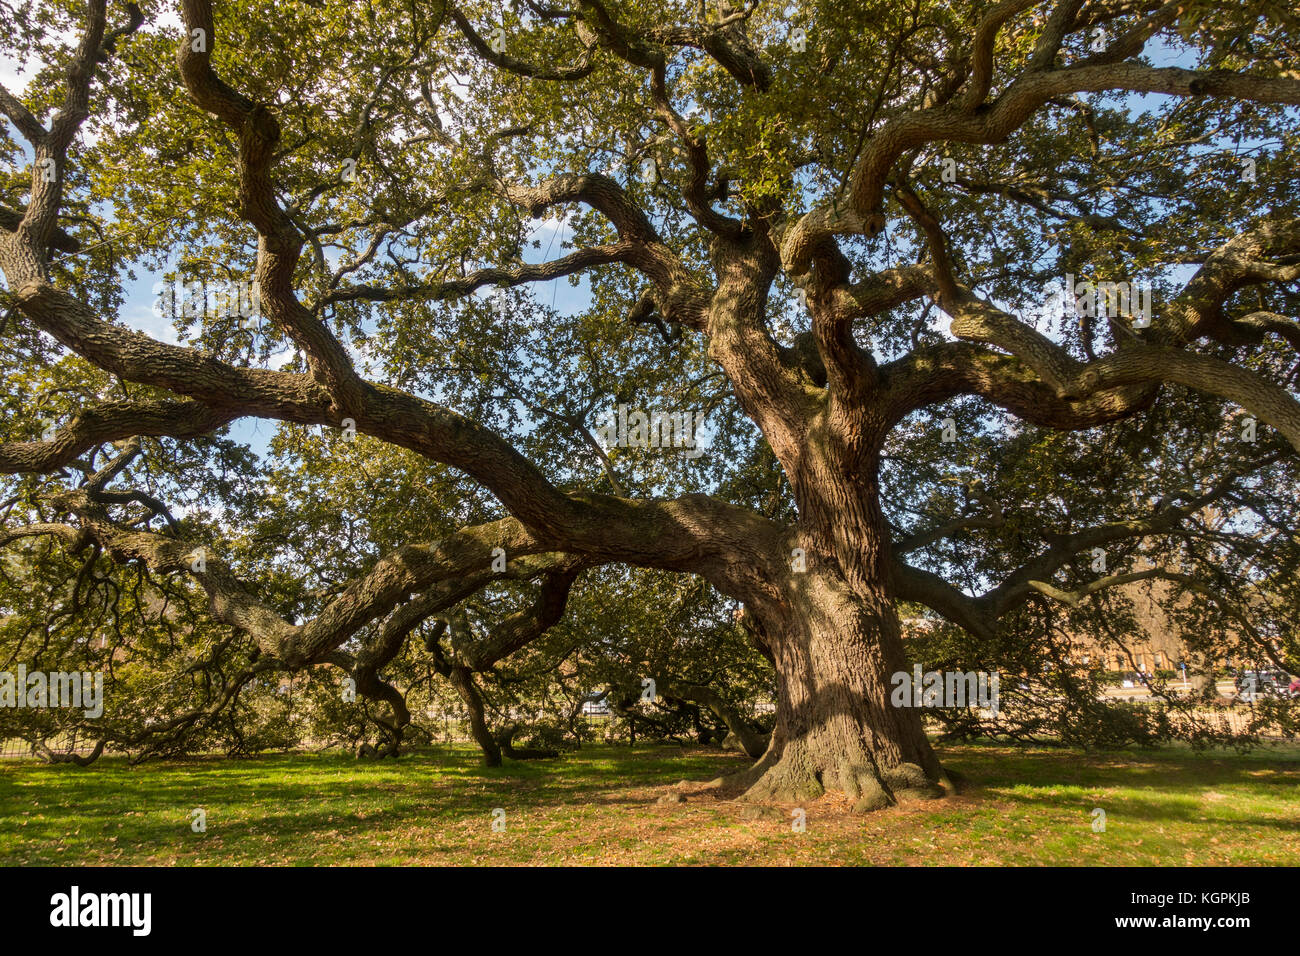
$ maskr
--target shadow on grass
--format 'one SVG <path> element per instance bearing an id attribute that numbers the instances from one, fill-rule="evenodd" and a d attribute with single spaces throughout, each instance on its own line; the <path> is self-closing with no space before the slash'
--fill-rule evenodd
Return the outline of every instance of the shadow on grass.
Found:
<path id="1" fill-rule="evenodd" d="M 201 760 L 168 761 L 131 768 L 118 759 L 89 768 L 31 765 L 0 767 L 0 863 L 60 863 L 160 855 L 181 864 L 269 857 L 344 861 L 357 857 L 373 857 L 376 848 L 399 859 L 407 853 L 401 836 L 408 833 L 421 858 L 464 852 L 478 842 L 478 830 L 489 840 L 492 809 L 506 808 L 513 830 L 554 825 L 556 809 L 606 808 L 616 816 L 650 801 L 641 791 L 685 777 L 709 778 L 737 758 L 719 754 L 682 751 L 675 748 L 582 751 L 562 761 L 511 763 L 494 769 L 482 766 L 475 751 L 461 749 L 421 752 L 394 761 L 360 762 L 346 755 L 262 756 L 236 762 Z M 207 815 L 207 834 L 192 833 L 190 810 L 202 807 Z"/>
<path id="2" fill-rule="evenodd" d="M 1300 749 L 1289 748 L 1246 755 L 1196 752 L 1174 747 L 1159 750 L 1080 753 L 1051 750 L 1015 750 L 1008 748 L 970 748 L 955 752 L 947 760 L 964 776 L 963 794 L 978 798 L 991 798 L 1034 807 L 1056 806 L 1071 798 L 1107 801 L 1107 805 L 1123 806 L 1126 816 L 1155 823 L 1203 823 L 1213 821 L 1216 826 L 1268 828 L 1294 833 L 1300 813 Z M 1231 800 L 1217 791 L 1229 791 Z M 1063 796 L 1062 790 L 1080 792 Z"/>
<path id="3" fill-rule="evenodd" d="M 202 799 L 222 804 L 337 802 L 368 802 L 376 798 L 416 797 L 427 807 L 447 803 L 495 806 L 508 794 L 518 806 L 553 806 L 558 799 L 597 797 L 608 803 L 638 802 L 621 794 L 629 788 L 655 787 L 679 778 L 709 777 L 738 759 L 726 754 L 681 753 L 676 747 L 619 752 L 579 753 L 557 761 L 508 763 L 501 767 L 483 767 L 471 751 L 459 750 L 416 754 L 394 761 L 360 762 L 346 756 L 261 756 L 235 762 L 171 761 L 130 768 L 121 761 L 107 761 L 90 768 L 25 764 L 0 769 L 0 816 L 11 816 L 30 808 L 32 799 L 38 799 L 45 810 L 69 806 L 83 812 L 145 809 L 149 806 L 189 806 Z"/>
<path id="4" fill-rule="evenodd" d="M 231 862 L 480 861 L 497 856 L 513 862 L 584 859 L 590 843 L 634 849 L 643 856 L 661 851 L 646 834 L 677 833 L 664 839 L 707 854 L 698 828 L 715 826 L 763 846 L 768 837 L 706 802 L 655 808 L 653 790 L 683 780 L 704 782 L 750 763 L 738 755 L 674 747 L 617 748 L 605 746 L 570 754 L 559 760 L 483 767 L 475 750 L 461 747 L 430 749 L 394 761 L 360 762 L 346 755 L 272 755 L 240 760 L 185 760 L 129 768 L 120 760 L 89 767 L 0 766 L 0 862 L 140 862 L 161 859 L 183 864 Z M 1295 833 L 1300 811 L 1300 748 L 1247 755 L 1194 753 L 1185 749 L 1084 753 L 1055 749 L 970 745 L 940 748 L 941 759 L 962 777 L 961 800 L 926 804 L 924 816 L 931 824 L 949 823 L 964 832 L 1010 832 L 1008 847 L 1020 846 L 1025 825 L 1055 834 L 1065 815 L 1100 805 L 1149 830 L 1168 822 L 1187 841 L 1210 824 L 1232 844 L 1249 844 L 1247 831 Z M 880 817 L 886 847 L 911 835 L 918 809 Z M 208 834 L 191 833 L 188 813 L 199 806 L 208 812 Z M 500 806 L 508 812 L 509 834 L 491 833 L 491 811 Z M 849 841 L 871 817 L 837 823 Z M 1018 808 L 1016 830 L 998 822 L 1007 806 Z M 748 842 L 745 849 L 715 849 L 755 860 Z M 1072 849 L 1057 849 L 1068 862 Z"/>

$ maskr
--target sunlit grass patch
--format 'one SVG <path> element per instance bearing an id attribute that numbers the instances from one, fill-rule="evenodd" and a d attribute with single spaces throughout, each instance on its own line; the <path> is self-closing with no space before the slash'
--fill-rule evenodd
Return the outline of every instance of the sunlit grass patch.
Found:
<path id="1" fill-rule="evenodd" d="M 960 796 L 855 817 L 843 801 L 829 795 L 806 806 L 807 832 L 793 830 L 790 806 L 754 815 L 694 782 L 684 787 L 687 803 L 656 803 L 682 781 L 704 781 L 744 765 L 736 755 L 673 747 L 592 747 L 557 760 L 483 768 L 471 748 L 444 748 L 391 761 L 366 762 L 339 755 L 265 756 L 242 761 L 194 760 L 131 766 L 109 759 L 89 769 L 11 763 L 0 765 L 0 862 L 14 864 L 179 865 L 777 864 L 1009 865 L 1300 864 L 1300 748 L 1294 745 L 1241 755 L 1168 748 L 1155 751 L 1092 753 L 1054 749 L 968 745 L 941 747 L 942 758 L 967 781 Z M 205 811 L 207 832 L 193 832 L 190 811 Z M 1105 832 L 1093 831 L 1095 809 L 1105 811 Z M 504 810 L 504 830 L 492 829 L 494 809 Z"/>

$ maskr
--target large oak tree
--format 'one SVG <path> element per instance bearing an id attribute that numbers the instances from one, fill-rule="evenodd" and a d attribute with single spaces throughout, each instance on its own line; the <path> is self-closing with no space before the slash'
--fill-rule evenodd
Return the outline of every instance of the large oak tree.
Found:
<path id="1" fill-rule="evenodd" d="M 911 668 L 900 632 L 899 602 L 923 606 L 985 644 L 1028 606 L 1083 603 L 1115 586 L 1160 576 L 1241 618 L 1273 650 L 1272 604 L 1294 602 L 1294 507 L 1300 222 L 1295 206 L 1296 18 L 1283 3 L 1139 0 L 696 2 L 345 3 L 182 0 L 178 24 L 164 5 L 90 2 L 4 10 L 11 54 L 42 64 L 24 91 L 0 90 L 10 165 L 0 251 L 8 302 L 9 441 L 0 446 L 0 469 L 25 478 L 6 505 L 5 544 L 41 540 L 203 589 L 210 620 L 256 642 L 259 668 L 342 667 L 405 721 L 405 704 L 378 675 L 416 632 L 455 681 L 523 649 L 562 617 L 570 590 L 588 568 L 615 564 L 697 575 L 742 606 L 745 630 L 777 673 L 778 719 L 766 751 L 742 780 L 751 798 L 802 798 L 837 789 L 868 810 L 950 786 L 914 709 L 891 706 L 891 675 Z M 339 430 L 308 457 L 318 466 L 349 455 L 375 464 L 374 499 L 342 501 L 348 529 L 288 493 L 246 509 L 223 482 L 234 421 L 252 418 Z M 179 342 L 145 334 L 124 305 L 133 267 L 210 283 L 256 279 L 263 324 L 204 307 L 178 317 Z M 605 447 L 596 434 L 614 407 L 709 412 L 711 448 L 699 460 Z M 1049 294 L 1065 279 L 1153 284 L 1151 322 Z M 535 598 L 476 633 L 445 626 L 476 593 L 510 583 Z M 242 553 L 218 539 L 280 507 L 282 539 L 264 535 Z M 162 496 L 188 488 L 223 513 L 174 518 Z M 553 308 L 556 280 L 573 279 L 581 304 Z M 358 556 L 335 543 L 359 524 L 371 550 Z M 1141 541 L 1161 560 L 1122 569 Z M 561 247 L 529 248 L 541 222 Z"/>

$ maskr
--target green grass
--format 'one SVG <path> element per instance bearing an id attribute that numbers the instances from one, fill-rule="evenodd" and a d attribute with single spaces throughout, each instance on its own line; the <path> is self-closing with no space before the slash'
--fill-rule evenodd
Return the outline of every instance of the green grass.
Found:
<path id="1" fill-rule="evenodd" d="M 482 768 L 470 748 L 450 748 L 374 764 L 336 755 L 266 756 L 243 761 L 190 760 L 129 767 L 121 760 L 103 760 L 92 768 L 0 763 L 0 863 L 15 864 L 168 865 L 316 864 L 851 864 L 994 865 L 1040 864 L 1181 865 L 1300 864 L 1300 745 L 1272 748 L 1247 755 L 1196 753 L 1184 748 L 1098 754 L 974 745 L 940 749 L 944 762 L 967 780 L 960 796 L 854 817 L 841 800 L 828 796 L 806 805 L 807 831 L 793 832 L 789 806 L 757 813 L 688 784 L 686 804 L 656 804 L 680 780 L 702 781 L 744 765 L 737 756 L 671 747 L 592 747 L 555 761 Z M 190 810 L 206 810 L 207 833 L 192 832 Z M 1096 806 L 1106 811 L 1106 832 L 1093 832 L 1091 812 Z M 492 831 L 493 808 L 505 809 L 505 832 Z"/>

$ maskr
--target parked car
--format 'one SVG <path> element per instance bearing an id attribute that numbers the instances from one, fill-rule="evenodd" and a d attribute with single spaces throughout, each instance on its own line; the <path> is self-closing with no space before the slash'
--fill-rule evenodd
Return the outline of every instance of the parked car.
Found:
<path id="1" fill-rule="evenodd" d="M 1235 681 L 1237 700 L 1251 704 L 1262 697 L 1290 697 L 1300 693 L 1300 681 L 1285 672 L 1277 670 L 1244 670 L 1237 677 Z"/>

